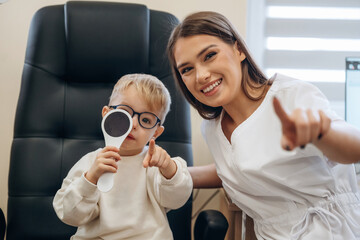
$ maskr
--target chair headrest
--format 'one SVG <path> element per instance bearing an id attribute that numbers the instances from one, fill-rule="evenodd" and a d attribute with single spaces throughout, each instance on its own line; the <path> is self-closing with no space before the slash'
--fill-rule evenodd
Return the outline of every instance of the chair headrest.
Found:
<path id="1" fill-rule="evenodd" d="M 127 73 L 137 72 L 148 72 L 149 64 L 149 30 L 150 32 L 149 10 L 146 6 L 138 4 L 117 3 L 105 2 L 85 2 L 71 1 L 65 4 L 65 29 L 67 53 L 67 77 L 69 81 L 101 82 L 110 82 L 114 83 L 118 78 Z"/>

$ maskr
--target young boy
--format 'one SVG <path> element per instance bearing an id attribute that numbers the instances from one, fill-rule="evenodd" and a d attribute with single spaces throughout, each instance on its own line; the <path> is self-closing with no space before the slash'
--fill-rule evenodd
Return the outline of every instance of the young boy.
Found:
<path id="1" fill-rule="evenodd" d="M 111 239 L 166 240 L 173 239 L 172 233 L 167 220 L 166 210 L 179 208 L 186 202 L 192 191 L 192 181 L 184 160 L 179 157 L 171 158 L 164 149 L 155 145 L 155 140 L 165 130 L 162 125 L 169 110 L 171 101 L 169 93 L 161 81 L 154 76 L 143 74 L 130 74 L 122 77 L 114 87 L 108 106 L 104 106 L 102 110 L 103 117 L 113 109 L 123 109 L 129 112 L 133 120 L 133 128 L 119 149 L 115 147 L 108 146 L 85 155 L 74 165 L 63 182 L 61 189 L 56 193 L 53 203 L 54 208 L 59 218 L 67 224 L 78 227 L 76 234 L 70 239 Z M 113 189 L 106 193 L 100 192 L 96 185 L 99 178 L 104 172 L 111 172 L 115 173 Z M 149 147 L 145 146 L 149 141 Z"/>

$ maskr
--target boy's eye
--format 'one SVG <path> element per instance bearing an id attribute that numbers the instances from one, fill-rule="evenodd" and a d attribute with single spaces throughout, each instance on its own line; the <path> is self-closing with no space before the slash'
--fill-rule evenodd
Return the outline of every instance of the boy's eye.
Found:
<path id="1" fill-rule="evenodd" d="M 152 124 L 151 119 L 147 118 L 142 118 L 141 121 L 146 124 L 151 124 L 151 122 Z"/>
<path id="2" fill-rule="evenodd" d="M 151 121 L 148 119 L 144 118 L 141 120 L 145 123 L 149 123 Z"/>
<path id="3" fill-rule="evenodd" d="M 204 61 L 207 61 L 208 60 L 217 54 L 216 52 L 209 52 L 209 53 L 205 55 Z"/>

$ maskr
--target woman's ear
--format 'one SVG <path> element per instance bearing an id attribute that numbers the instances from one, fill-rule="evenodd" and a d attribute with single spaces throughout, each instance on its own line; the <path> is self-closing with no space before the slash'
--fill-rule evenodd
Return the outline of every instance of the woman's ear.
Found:
<path id="1" fill-rule="evenodd" d="M 102 109 L 102 117 L 104 117 L 110 110 L 111 109 L 107 106 L 104 106 Z"/>
<path id="2" fill-rule="evenodd" d="M 241 62 L 246 59 L 246 56 L 244 52 L 241 52 L 240 54 L 240 58 Z"/>
<path id="3" fill-rule="evenodd" d="M 239 43 L 237 42 L 239 41 L 236 41 L 233 46 L 235 51 L 237 52 L 238 55 L 239 53 L 240 61 L 241 63 L 245 58 L 246 60 L 246 56 L 245 54 L 242 50 Z"/>
<path id="4" fill-rule="evenodd" d="M 155 139 L 161 135 L 164 131 L 164 126 L 159 126 L 156 130 L 153 136 L 154 140 Z"/>

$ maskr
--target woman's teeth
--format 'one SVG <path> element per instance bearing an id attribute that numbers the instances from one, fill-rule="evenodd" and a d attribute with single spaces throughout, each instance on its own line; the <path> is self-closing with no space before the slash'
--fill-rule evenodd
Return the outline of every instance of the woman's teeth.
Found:
<path id="1" fill-rule="evenodd" d="M 209 92 L 221 83 L 222 79 L 221 79 L 217 81 L 216 82 L 206 88 L 202 90 L 204 93 L 208 93 Z"/>

